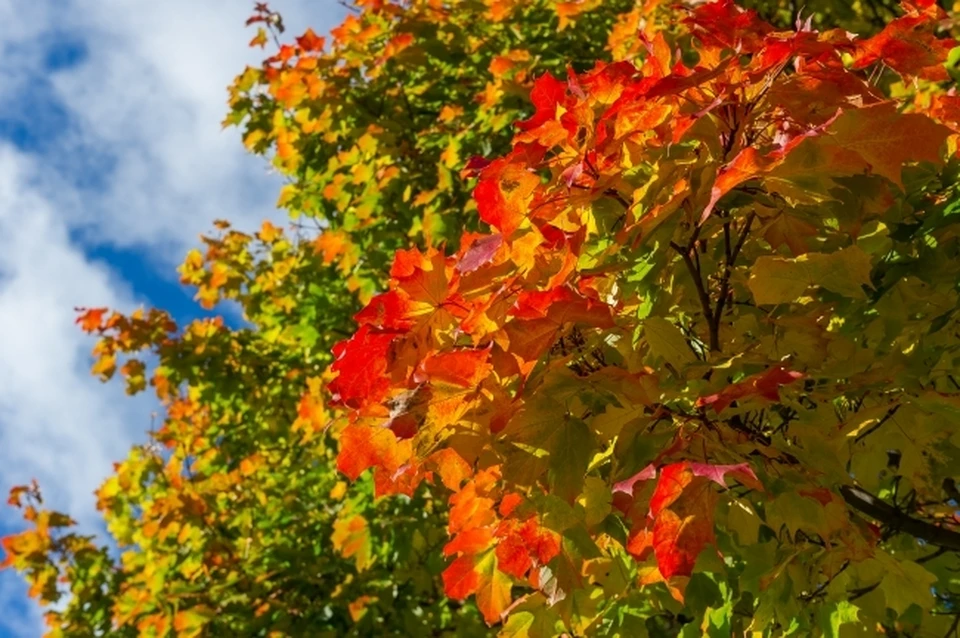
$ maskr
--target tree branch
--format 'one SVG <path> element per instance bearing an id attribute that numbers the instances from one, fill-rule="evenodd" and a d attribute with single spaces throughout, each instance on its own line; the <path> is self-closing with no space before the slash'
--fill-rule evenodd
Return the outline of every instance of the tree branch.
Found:
<path id="1" fill-rule="evenodd" d="M 703 313 L 708 325 L 709 333 L 709 344 L 711 351 L 719 351 L 719 335 L 714 325 L 710 299 L 702 280 L 701 273 L 693 261 L 690 248 L 685 249 L 674 242 L 670 242 L 670 246 L 681 256 L 694 282 L 701 305 Z"/>
<path id="2" fill-rule="evenodd" d="M 922 521 L 911 517 L 859 487 L 849 485 L 845 485 L 840 488 L 840 493 L 849 506 L 895 530 L 906 533 L 947 550 L 960 551 L 960 533 Z"/>
<path id="3" fill-rule="evenodd" d="M 858 443 L 878 429 L 894 416 L 901 406 L 901 404 L 897 404 L 889 409 L 881 419 L 875 424 L 857 436 L 854 442 Z"/>
<path id="4" fill-rule="evenodd" d="M 720 290 L 716 307 L 712 316 L 708 316 L 708 321 L 711 325 L 711 335 L 717 334 L 717 350 L 719 350 L 719 339 L 720 325 L 724 308 L 730 296 L 730 289 L 729 282 L 737 258 L 745 242 L 756 214 L 751 212 L 745 222 L 735 247 L 731 249 L 730 232 L 730 222 L 724 224 L 725 255 L 726 261 L 723 274 L 720 283 Z"/>

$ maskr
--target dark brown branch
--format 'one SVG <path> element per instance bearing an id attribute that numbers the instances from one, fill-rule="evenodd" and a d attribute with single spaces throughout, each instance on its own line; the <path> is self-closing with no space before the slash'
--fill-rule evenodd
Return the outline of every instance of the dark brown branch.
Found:
<path id="1" fill-rule="evenodd" d="M 849 485 L 845 485 L 840 488 L 840 493 L 849 506 L 894 530 L 906 533 L 942 548 L 953 551 L 960 551 L 960 533 L 922 521 L 911 517 L 859 487 Z"/>
<path id="2" fill-rule="evenodd" d="M 861 588 L 852 590 L 848 592 L 849 596 L 847 600 L 851 602 L 871 592 L 877 588 L 882 582 L 882 580 L 871 585 Z"/>
<path id="3" fill-rule="evenodd" d="M 806 594 L 802 594 L 798 597 L 804 601 L 811 601 L 822 595 L 825 589 L 832 583 L 834 579 L 846 570 L 849 566 L 850 562 L 846 561 L 837 572 L 836 572 L 822 583 L 812 592 Z"/>
<path id="4" fill-rule="evenodd" d="M 616 190 L 612 188 L 607 188 L 603 194 L 610 197 L 614 199 L 624 207 L 624 209 L 629 209 L 631 204 Z"/>
<path id="5" fill-rule="evenodd" d="M 712 312 L 710 299 L 705 287 L 699 270 L 691 257 L 691 252 L 690 248 L 685 249 L 674 242 L 670 242 L 670 246 L 680 254 L 695 285 L 705 319 L 707 320 L 709 331 L 709 344 L 711 351 L 719 351 L 719 335 L 713 324 L 712 317 Z"/>
<path id="6" fill-rule="evenodd" d="M 724 223 L 724 233 L 726 261 L 720 284 L 720 290 L 716 307 L 712 316 L 708 316 L 708 321 L 711 326 L 711 335 L 717 334 L 717 350 L 719 350 L 719 333 L 723 310 L 730 296 L 730 287 L 729 282 L 737 258 L 744 244 L 756 215 L 752 211 L 743 226 L 737 244 L 731 250 L 730 233 L 730 222 Z"/>
<path id="7" fill-rule="evenodd" d="M 884 425 L 888 420 L 894 416 L 901 406 L 898 404 L 889 409 L 885 415 L 875 424 L 856 437 L 855 443 L 858 443 L 865 438 Z"/>

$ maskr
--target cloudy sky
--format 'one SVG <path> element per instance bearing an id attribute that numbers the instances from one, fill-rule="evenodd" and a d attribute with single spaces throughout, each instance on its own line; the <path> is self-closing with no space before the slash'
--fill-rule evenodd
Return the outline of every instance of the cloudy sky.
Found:
<path id="1" fill-rule="evenodd" d="M 107 306 L 128 311 L 140 305 L 166 307 L 181 321 L 201 313 L 176 280 L 175 265 L 216 217 L 230 219 L 240 228 L 253 229 L 265 218 L 283 219 L 273 206 L 279 182 L 261 159 L 245 155 L 236 129 L 220 130 L 226 110 L 226 86 L 246 64 L 256 64 L 261 57 L 246 45 L 254 32 L 243 25 L 254 3 L 237 0 L 0 0 L 0 336 L 0 493 L 37 477 L 50 505 L 73 514 L 87 531 L 100 529 L 92 492 L 131 445 L 143 439 L 154 406 L 149 398 L 129 399 L 118 382 L 104 386 L 89 375 L 91 341 L 74 324 L 74 306 Z M 16 575 L 0 572 L 0 637 L 34 638 L 41 634 L 39 610 L 25 601 L 25 588 Z M 282 13 L 291 36 L 310 26 L 322 33 L 341 20 L 344 11 L 335 0 L 273 0 L 271 6 Z M 15 511 L 0 507 L 0 535 L 18 527 Z"/>

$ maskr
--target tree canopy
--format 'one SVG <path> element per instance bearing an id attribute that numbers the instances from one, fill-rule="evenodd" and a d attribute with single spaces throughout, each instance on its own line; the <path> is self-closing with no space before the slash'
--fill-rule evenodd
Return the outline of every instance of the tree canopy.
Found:
<path id="1" fill-rule="evenodd" d="M 99 488 L 98 503 L 118 551 L 75 531 L 69 516 L 44 509 L 38 485 L 17 487 L 10 496 L 30 526 L 2 540 L 7 565 L 23 573 L 47 612 L 51 636 L 129 635 L 952 636 L 960 625 L 960 457 L 958 159 L 960 104 L 954 85 L 953 18 L 932 0 L 815 2 L 798 11 L 792 2 L 668 2 L 356 0 L 356 8 L 327 40 L 310 31 L 285 44 L 281 15 L 258 3 L 252 45 L 275 49 L 260 67 L 246 69 L 231 87 L 227 120 L 287 178 L 277 203 L 293 217 L 288 231 L 268 222 L 251 234 L 222 223 L 179 271 L 205 308 L 236 301 L 251 327 L 233 328 L 217 317 L 179 327 L 166 312 L 82 309 L 78 322 L 98 339 L 93 372 L 108 380 L 119 370 L 131 394 L 151 386 L 164 406 L 164 419 Z"/>

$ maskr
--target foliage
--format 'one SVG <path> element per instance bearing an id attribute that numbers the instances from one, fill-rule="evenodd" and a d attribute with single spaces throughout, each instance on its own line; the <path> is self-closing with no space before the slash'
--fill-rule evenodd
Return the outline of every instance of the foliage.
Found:
<path id="1" fill-rule="evenodd" d="M 944 635 L 956 629 L 958 413 L 956 142 L 960 110 L 944 66 L 954 42 L 936 37 L 946 15 L 929 0 L 906 2 L 901 12 L 881 0 L 809 3 L 802 21 L 791 2 L 755 2 L 759 15 L 724 0 L 709 3 L 465 0 L 452 8 L 434 0 L 357 0 L 358 11 L 333 32 L 330 49 L 313 31 L 282 45 L 280 16 L 258 3 L 254 46 L 278 45 L 260 68 L 246 69 L 231 89 L 229 124 L 240 125 L 248 149 L 268 155 L 288 181 L 279 198 L 297 222 L 293 237 L 268 222 L 253 236 L 218 223 L 219 233 L 186 259 L 180 274 L 204 307 L 235 302 L 252 327 L 232 329 L 217 317 L 178 328 L 166 313 L 84 310 L 77 323 L 99 337 L 94 372 L 107 380 L 119 370 L 132 394 L 152 385 L 164 407 L 163 421 L 98 490 L 98 504 L 121 554 L 73 531 L 69 517 L 43 509 L 37 485 L 14 488 L 10 503 L 22 508 L 30 528 L 3 540 L 7 566 L 24 573 L 47 612 L 52 635 L 560 635 Z M 874 36 L 859 40 L 833 24 Z"/>
<path id="2" fill-rule="evenodd" d="M 368 298 L 383 280 L 393 252 L 414 238 L 427 244 L 456 243 L 463 228 L 476 227 L 468 190 L 457 172 L 471 156 L 498 154 L 508 149 L 511 124 L 526 112 L 529 81 L 543 70 L 562 71 L 568 63 L 586 69 L 605 54 L 606 37 L 618 15 L 632 7 L 633 0 L 602 2 L 510 1 L 457 3 L 456 7 L 420 0 L 413 2 L 358 2 L 365 11 L 351 15 L 331 33 L 331 46 L 311 32 L 283 46 L 259 68 L 248 68 L 231 87 L 231 112 L 225 123 L 243 125 L 245 145 L 256 153 L 274 149 L 273 165 L 290 178 L 278 201 L 296 217 L 307 216 L 324 222 L 324 253 L 336 260 L 349 285 Z M 253 43 L 267 44 L 266 33 L 262 30 Z M 265 6 L 260 15 L 272 15 Z"/>
<path id="3" fill-rule="evenodd" d="M 323 310 L 336 302 L 320 294 L 331 271 L 308 243 L 297 245 L 268 223 L 253 238 L 221 224 L 223 236 L 207 239 L 207 254 L 190 254 L 182 269 L 184 280 L 197 284 L 201 300 L 212 290 L 237 301 L 256 329 L 230 329 L 220 318 L 197 320 L 180 331 L 163 311 L 125 315 L 85 309 L 78 321 L 86 331 L 100 334 L 94 371 L 109 379 L 119 368 L 131 393 L 145 389 L 147 361 L 156 361 L 150 380 L 167 414 L 146 445 L 135 447 L 98 491 L 98 505 L 121 555 L 71 531 L 68 518 L 39 509 L 40 497 L 35 488 L 16 490 L 16 502 L 26 499 L 24 514 L 35 528 L 3 540 L 9 565 L 26 572 L 43 604 L 61 600 L 58 579 L 66 583 L 71 596 L 64 609 L 52 608 L 47 614 L 52 636 L 129 635 L 420 635 L 431 632 L 484 632 L 473 606 L 452 605 L 438 593 L 443 560 L 435 552 L 445 539 L 443 501 L 434 497 L 436 490 L 421 490 L 410 498 L 374 502 L 372 481 L 366 480 L 349 487 L 335 472 L 320 386 L 327 356 L 313 348 L 316 327 L 324 328 Z"/>
<path id="4" fill-rule="evenodd" d="M 490 233 L 464 235 L 459 251 L 400 250 L 394 260 L 389 287 L 356 315 L 360 330 L 336 347 L 330 393 L 345 413 L 337 466 L 351 478 L 372 467 L 381 493 L 404 492 L 453 461 L 474 468 L 451 499 L 446 592 L 457 599 L 473 595 L 489 624 L 506 619 L 506 634 L 554 633 L 635 635 L 664 633 L 836 635 L 840 625 L 857 620 L 860 634 L 942 635 L 953 628 L 956 555 L 928 548 L 960 549 L 951 490 L 960 456 L 953 354 L 956 349 L 957 239 L 952 215 L 958 162 L 942 153 L 956 126 L 955 96 L 935 94 L 924 112 L 908 112 L 876 86 L 881 71 L 918 85 L 948 79 L 943 63 L 955 42 L 932 34 L 943 13 L 933 3 L 907 4 L 903 15 L 871 39 L 855 40 L 843 30 L 777 32 L 753 14 L 723 1 L 696 7 L 685 22 L 698 43 L 694 64 L 677 58 L 664 37 L 656 37 L 643 64 L 610 63 L 558 80 L 546 73 L 533 86 L 534 115 L 518 124 L 511 152 L 482 166 L 473 199 Z M 910 522 L 914 535 L 897 535 L 901 516 Z"/>

